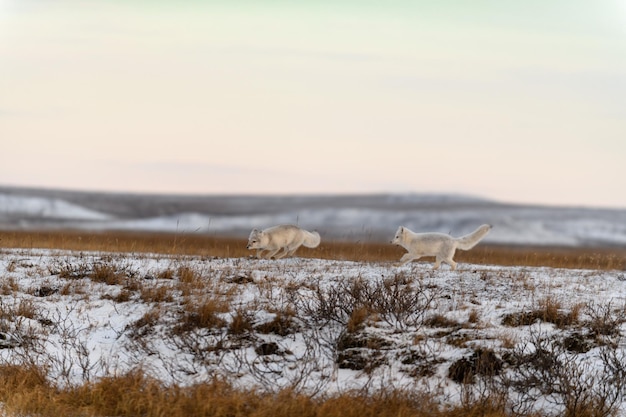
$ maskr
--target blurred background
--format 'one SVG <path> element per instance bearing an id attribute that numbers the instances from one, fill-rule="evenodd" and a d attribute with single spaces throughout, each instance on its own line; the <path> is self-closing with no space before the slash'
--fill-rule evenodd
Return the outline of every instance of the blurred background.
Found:
<path id="1" fill-rule="evenodd" d="M 60 228 L 151 230 L 246 236 L 251 228 L 291 222 L 338 238 L 388 241 L 400 223 L 414 230 L 463 234 L 486 222 L 496 226 L 487 239 L 491 242 L 556 245 L 622 245 L 626 243 L 626 54 L 626 4 L 623 0 L 502 2 L 498 1 L 287 1 L 0 0 L 0 226 L 5 229 Z"/>

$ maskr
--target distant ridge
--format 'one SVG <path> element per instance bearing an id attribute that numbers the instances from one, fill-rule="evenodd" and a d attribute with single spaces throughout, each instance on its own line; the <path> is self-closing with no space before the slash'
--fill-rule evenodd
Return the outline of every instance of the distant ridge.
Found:
<path id="1" fill-rule="evenodd" d="M 291 223 L 319 231 L 323 238 L 366 241 L 388 241 L 398 225 L 404 225 L 415 231 L 438 231 L 458 236 L 472 231 L 478 224 L 489 223 L 495 226 L 484 242 L 495 244 L 588 246 L 610 246 L 626 244 L 626 210 L 530 206 L 499 203 L 471 196 L 439 194 L 307 195 L 170 195 L 115 193 L 8 187 L 0 187 L 0 229 L 68 228 L 90 230 L 131 230 L 213 234 L 246 237 L 252 228 Z"/>

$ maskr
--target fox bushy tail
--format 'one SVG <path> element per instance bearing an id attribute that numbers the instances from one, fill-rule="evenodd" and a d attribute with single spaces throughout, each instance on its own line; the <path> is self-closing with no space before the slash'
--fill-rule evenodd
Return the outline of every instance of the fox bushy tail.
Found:
<path id="1" fill-rule="evenodd" d="M 316 248 L 320 243 L 321 239 L 319 233 L 314 231 L 315 232 L 311 232 L 304 230 L 303 230 L 305 238 L 303 244 L 305 247 L 312 248 Z"/>
<path id="2" fill-rule="evenodd" d="M 492 226 L 488 224 L 484 224 L 479 227 L 473 232 L 464 236 L 460 237 L 456 239 L 457 243 L 457 248 L 463 250 L 468 250 L 472 248 L 481 240 L 488 234 L 492 227 Z"/>

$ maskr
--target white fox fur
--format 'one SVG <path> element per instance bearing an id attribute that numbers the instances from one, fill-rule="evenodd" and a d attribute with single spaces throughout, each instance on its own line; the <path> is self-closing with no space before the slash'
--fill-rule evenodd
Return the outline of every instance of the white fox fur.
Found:
<path id="1" fill-rule="evenodd" d="M 483 224 L 473 232 L 467 235 L 457 238 L 441 233 L 416 233 L 403 226 L 399 227 L 391 243 L 401 246 L 409 252 L 404 254 L 400 260 L 402 265 L 424 256 L 436 256 L 434 267 L 435 270 L 439 268 L 441 262 L 445 262 L 451 266 L 452 270 L 456 270 L 457 263 L 453 259 L 456 249 L 468 250 L 474 247 L 491 230 L 492 226 L 488 224 Z"/>
<path id="2" fill-rule="evenodd" d="M 254 228 L 249 237 L 247 248 L 250 250 L 257 249 L 257 258 L 264 258 L 269 259 L 272 257 L 279 259 L 285 256 L 292 256 L 297 249 L 302 245 L 309 248 L 316 248 L 320 243 L 320 235 L 316 232 L 310 232 L 293 225 L 279 225 L 260 231 Z M 282 253 L 277 253 L 282 249 Z M 263 254 L 266 250 L 267 254 Z"/>

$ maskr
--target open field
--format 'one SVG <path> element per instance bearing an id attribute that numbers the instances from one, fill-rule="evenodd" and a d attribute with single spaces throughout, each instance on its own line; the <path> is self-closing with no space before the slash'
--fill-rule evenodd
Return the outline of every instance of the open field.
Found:
<path id="1" fill-rule="evenodd" d="M 101 232 L 79 231 L 0 231 L 0 247 L 11 248 L 41 248 L 86 251 L 127 252 L 223 257 L 247 257 L 253 254 L 246 249 L 246 241 L 242 239 L 219 237 L 200 234 L 185 234 L 138 232 L 119 232 L 105 231 Z M 626 247 L 592 247 L 588 248 L 570 247 L 549 247 L 486 245 L 482 243 L 470 251 L 457 251 L 455 258 L 458 262 L 510 266 L 544 266 L 560 268 L 589 269 L 611 269 L 626 270 Z M 337 240 L 323 240 L 321 246 L 315 249 L 300 248 L 297 253 L 299 257 L 373 262 L 398 261 L 405 250 L 390 244 L 370 242 L 366 243 Z M 432 262 L 426 257 L 424 261 Z"/>
<path id="2" fill-rule="evenodd" d="M 301 248 L 294 258 L 275 261 L 252 259 L 243 240 L 180 234 L 9 231 L 0 233 L 0 411 L 8 416 L 384 416 L 597 416 L 626 415 L 626 281 L 623 250 L 504 247 L 482 245 L 457 255 L 460 269 L 432 271 L 432 259 L 399 267 L 394 264 L 404 251 L 389 244 L 325 242 L 315 250 Z"/>

